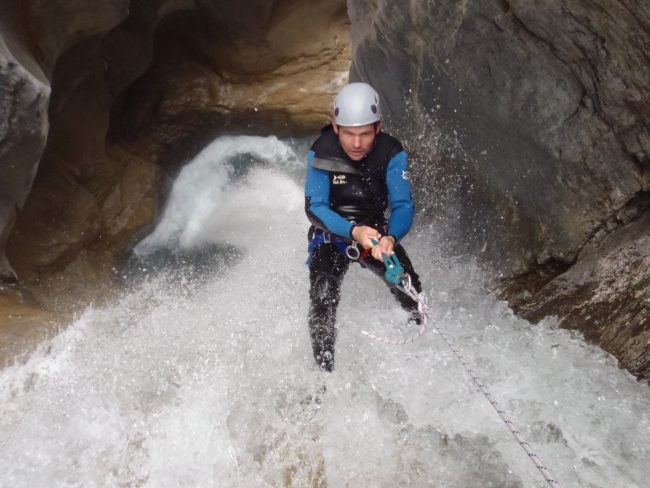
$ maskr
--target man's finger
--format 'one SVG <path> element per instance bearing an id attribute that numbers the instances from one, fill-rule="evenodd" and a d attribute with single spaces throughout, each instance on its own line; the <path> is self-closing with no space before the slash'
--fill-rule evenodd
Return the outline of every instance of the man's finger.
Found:
<path id="1" fill-rule="evenodd" d="M 373 258 L 378 259 L 376 260 L 381 260 L 382 256 L 381 255 L 381 251 L 378 247 L 374 247 L 372 251 Z"/>

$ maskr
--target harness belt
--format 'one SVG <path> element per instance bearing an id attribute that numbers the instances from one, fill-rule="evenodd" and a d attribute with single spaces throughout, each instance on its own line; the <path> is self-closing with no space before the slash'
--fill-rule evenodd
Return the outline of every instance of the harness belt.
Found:
<path id="1" fill-rule="evenodd" d="M 313 254 L 317 247 L 322 244 L 331 243 L 335 245 L 338 251 L 345 255 L 349 259 L 355 261 L 360 261 L 367 257 L 370 252 L 368 249 L 363 249 L 354 241 L 342 237 L 322 229 L 316 228 L 310 241 L 308 247 L 308 258 L 306 264 L 310 266 Z"/>

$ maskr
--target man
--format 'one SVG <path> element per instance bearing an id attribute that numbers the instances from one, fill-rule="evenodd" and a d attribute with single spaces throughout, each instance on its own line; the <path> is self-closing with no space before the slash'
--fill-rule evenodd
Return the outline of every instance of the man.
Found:
<path id="1" fill-rule="evenodd" d="M 367 83 L 351 83 L 342 89 L 335 98 L 333 122 L 323 129 L 320 136 L 314 143 L 309 154 L 305 193 L 307 215 L 312 225 L 309 230 L 310 305 L 309 324 L 314 357 L 322 370 L 332 371 L 334 363 L 334 347 L 336 336 L 335 320 L 342 280 L 351 261 L 355 260 L 384 279 L 382 252 L 391 256 L 394 252 L 412 279 L 412 283 L 418 293 L 422 290 L 419 279 L 404 249 L 399 243 L 411 227 L 414 211 L 407 171 L 407 156 L 398 140 L 381 131 L 381 114 L 377 92 Z M 417 303 L 386 281 L 402 307 L 417 321 Z M 391 216 L 387 222 L 385 214 L 389 207 Z"/>

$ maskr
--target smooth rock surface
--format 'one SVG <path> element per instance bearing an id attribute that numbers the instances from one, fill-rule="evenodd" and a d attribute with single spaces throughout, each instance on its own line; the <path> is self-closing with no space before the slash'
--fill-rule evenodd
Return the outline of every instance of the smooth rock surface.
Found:
<path id="1" fill-rule="evenodd" d="M 16 218 L 16 210 L 22 208 L 29 193 L 46 140 L 48 128 L 47 112 L 50 89 L 43 73 L 30 55 L 20 45 L 19 33 L 7 26 L 11 15 L 0 5 L 0 281 L 15 281 L 17 277 L 5 255 L 5 247 L 11 230 Z"/>
<path id="2" fill-rule="evenodd" d="M 343 1 L 298 2 L 291 0 L 243 5 L 233 1 L 144 0 L 140 2 L 113 0 L 97 7 L 90 1 L 50 2 L 31 0 L 18 10 L 7 3 L 1 33 L 16 34 L 14 43 L 39 72 L 43 90 L 41 113 L 33 112 L 23 122 L 25 133 L 40 140 L 36 145 L 14 128 L 6 137 L 11 140 L 2 146 L 24 152 L 20 175 L 2 178 L 8 190 L 2 193 L 0 257 L 13 228 L 7 252 L 22 281 L 32 283 L 41 274 L 63 272 L 83 250 L 98 245 L 113 246 L 116 253 L 132 236 L 117 230 L 105 210 L 116 206 L 114 195 L 126 171 L 138 176 L 137 164 L 124 164 L 124 158 L 114 159 L 110 153 L 125 153 L 129 161 L 165 166 L 169 153 L 175 154 L 175 169 L 214 131 L 235 119 L 238 128 L 259 118 L 259 124 L 313 131 L 326 122 L 333 94 L 346 82 L 350 59 L 349 25 Z M 139 226 L 153 221 L 157 204 L 158 176 L 144 179 L 151 187 L 142 191 L 148 206 L 139 213 Z M 6 92 L 12 103 L 29 104 L 34 97 L 21 82 L 22 93 Z M 3 276 L 16 279 L 7 260 L 2 256 Z M 136 201 L 118 201 L 124 216 Z M 24 206 L 19 218 L 14 228 L 14 208 Z M 188 148 L 186 155 L 168 148 Z M 53 89 L 47 117 L 49 86 Z M 40 169 L 31 187 L 41 153 Z M 122 220 L 126 228 L 133 230 L 132 224 Z"/>
<path id="3" fill-rule="evenodd" d="M 112 0 L 98 4 L 89 0 L 55 1 L 29 0 L 19 3 L 0 0 L 0 247 L 0 295 L 3 309 L 35 310 L 35 320 L 15 319 L 19 315 L 8 312 L 0 324 L 1 342 L 22 348 L 12 335 L 19 328 L 29 337 L 41 337 L 32 330 L 48 311 L 72 311 L 81 304 L 111 299 L 120 256 L 135 236 L 153 222 L 164 197 L 164 189 L 177 170 L 221 130 L 244 130 L 313 131 L 326 122 L 333 94 L 347 81 L 350 59 L 349 25 L 344 0 L 305 2 L 290 0 L 247 2 L 212 0 Z M 21 292 L 11 293 L 15 284 Z"/>
<path id="4" fill-rule="evenodd" d="M 416 197 L 431 220 L 461 244 L 450 242 L 450 247 L 483 255 L 503 276 L 518 277 L 503 284 L 503 294 L 520 314 L 532 320 L 556 314 L 563 327 L 576 328 L 611 352 L 638 377 L 649 377 L 648 304 L 650 300 L 648 258 L 650 227 L 647 204 L 650 167 L 650 4 L 625 0 L 597 0 L 592 2 L 503 0 L 493 2 L 349 0 L 349 12 L 352 25 L 353 59 L 351 78 L 372 82 L 380 91 L 391 129 L 402 135 L 413 153 L 414 173 L 432 183 Z"/>
<path id="5" fill-rule="evenodd" d="M 433 1 L 388 2 L 369 0 L 349 1 L 354 56 L 351 77 L 374 83 L 381 92 L 391 127 L 433 152 L 462 153 L 465 174 L 476 189 L 468 197 L 458 225 L 474 237 L 474 249 L 481 249 L 507 273 L 520 272 L 550 259 L 571 262 L 595 229 L 641 191 L 650 168 L 649 136 L 650 110 L 647 94 L 650 90 L 650 5 L 616 0 L 601 0 L 587 4 L 574 2 L 526 1 L 473 2 Z M 426 157 L 417 164 L 427 165 Z"/>
<path id="6" fill-rule="evenodd" d="M 165 124 L 175 124 L 179 136 L 183 126 L 189 125 L 200 116 L 215 121 L 245 120 L 278 132 L 312 132 L 327 122 L 334 93 L 347 82 L 350 59 L 349 23 L 346 14 L 344 1 L 319 0 L 314 2 L 281 1 L 248 3 L 239 5 L 231 1 L 198 1 L 198 9 L 179 12 L 164 19 L 157 28 L 153 63 L 147 73 L 125 91 L 118 100 L 113 111 L 114 137 L 119 140 L 132 140 L 133 136 Z M 159 134 L 166 142 L 157 141 L 155 145 L 169 143 L 169 134 Z"/>

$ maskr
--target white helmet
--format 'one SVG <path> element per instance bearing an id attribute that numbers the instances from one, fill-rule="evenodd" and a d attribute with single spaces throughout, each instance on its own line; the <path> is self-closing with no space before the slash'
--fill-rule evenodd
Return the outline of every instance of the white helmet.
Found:
<path id="1" fill-rule="evenodd" d="M 337 95 L 334 102 L 334 121 L 337 125 L 346 126 L 362 126 L 376 122 L 381 119 L 381 113 L 379 103 L 379 98 L 377 93 L 368 83 L 350 83 L 343 88 Z"/>

